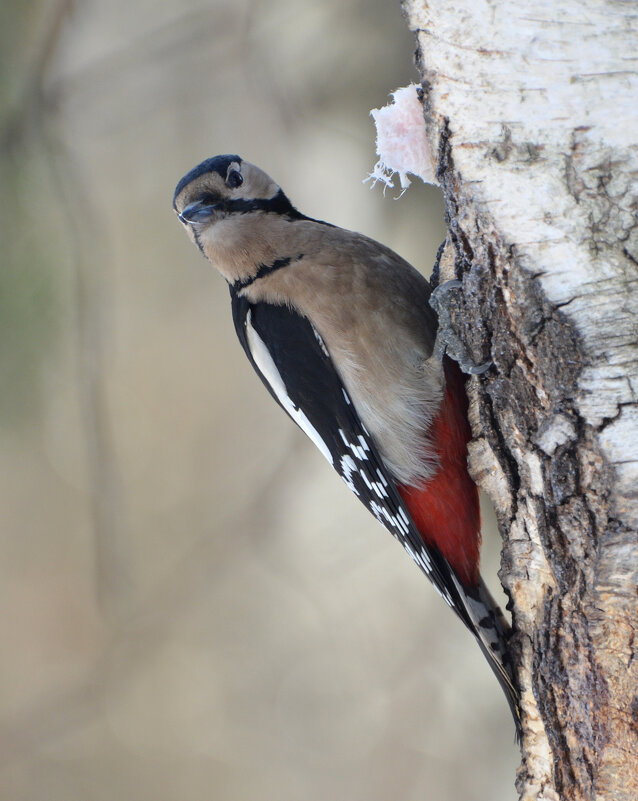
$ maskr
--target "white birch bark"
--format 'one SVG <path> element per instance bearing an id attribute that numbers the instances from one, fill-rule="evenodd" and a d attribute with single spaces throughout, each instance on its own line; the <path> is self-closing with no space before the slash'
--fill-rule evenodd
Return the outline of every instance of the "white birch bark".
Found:
<path id="1" fill-rule="evenodd" d="M 410 27 L 416 32 L 426 121 L 447 205 L 449 233 L 441 278 L 461 277 L 464 285 L 452 300 L 453 327 L 477 363 L 492 358 L 492 369 L 470 383 L 474 436 L 470 460 L 477 481 L 492 495 L 505 541 L 502 579 L 512 598 L 516 635 L 512 646 L 523 691 L 525 733 L 517 788 L 524 799 L 638 799 L 638 660 L 634 659 L 638 574 L 638 5 L 617 0 L 515 2 L 508 0 L 402 0 Z"/>

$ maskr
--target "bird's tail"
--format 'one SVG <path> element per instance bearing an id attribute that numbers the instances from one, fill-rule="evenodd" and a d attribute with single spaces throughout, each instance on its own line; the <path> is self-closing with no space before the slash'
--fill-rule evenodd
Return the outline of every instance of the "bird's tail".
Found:
<path id="1" fill-rule="evenodd" d="M 462 597 L 468 614 L 473 624 L 472 630 L 481 649 L 505 694 L 513 716 L 516 728 L 516 739 L 520 742 L 522 731 L 520 707 L 520 695 L 514 678 L 507 645 L 511 630 L 500 608 L 480 577 L 476 591 L 462 587 L 455 578 L 458 584 L 459 593 Z"/>

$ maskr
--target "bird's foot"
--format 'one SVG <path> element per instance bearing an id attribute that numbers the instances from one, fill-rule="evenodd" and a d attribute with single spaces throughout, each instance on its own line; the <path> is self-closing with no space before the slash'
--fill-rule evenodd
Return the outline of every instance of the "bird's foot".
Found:
<path id="1" fill-rule="evenodd" d="M 432 291 L 429 302 L 431 307 L 435 310 L 438 318 L 437 347 L 441 357 L 445 354 L 457 362 L 464 373 L 471 375 L 483 375 L 494 363 L 490 360 L 477 365 L 471 357 L 465 344 L 455 332 L 452 325 L 451 301 L 450 294 L 455 290 L 462 288 L 462 282 L 456 279 L 446 281 L 438 286 Z"/>

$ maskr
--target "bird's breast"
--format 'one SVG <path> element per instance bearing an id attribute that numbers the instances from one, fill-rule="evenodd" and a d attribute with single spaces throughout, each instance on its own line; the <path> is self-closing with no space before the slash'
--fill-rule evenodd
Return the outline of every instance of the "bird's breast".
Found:
<path id="1" fill-rule="evenodd" d="M 437 469 L 437 458 L 430 433 L 431 424 L 439 408 L 443 394 L 444 380 L 441 364 L 433 352 L 437 324 L 428 303 L 429 285 L 416 271 L 389 251 L 374 251 L 368 260 L 359 263 L 346 252 L 335 250 L 321 253 L 311 258 L 306 253 L 285 268 L 255 283 L 246 293 L 250 299 L 289 305 L 308 318 L 320 335 L 363 423 L 374 439 L 386 466 L 401 484 L 415 485 L 431 477 Z"/>

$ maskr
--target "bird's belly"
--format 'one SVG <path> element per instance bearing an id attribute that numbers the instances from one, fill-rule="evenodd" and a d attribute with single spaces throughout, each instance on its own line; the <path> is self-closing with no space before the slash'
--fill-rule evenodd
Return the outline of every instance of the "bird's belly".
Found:
<path id="1" fill-rule="evenodd" d="M 410 485 L 419 484 L 428 479 L 436 472 L 438 460 L 429 432 L 430 426 L 439 404 L 442 391 L 436 365 L 431 366 L 426 363 L 418 368 L 398 370 L 395 362 L 390 369 L 381 369 L 378 363 L 373 369 L 359 363 L 355 364 L 346 358 L 337 362 L 343 383 L 350 396 L 360 418 L 373 439 L 387 468 L 399 483 Z"/>

